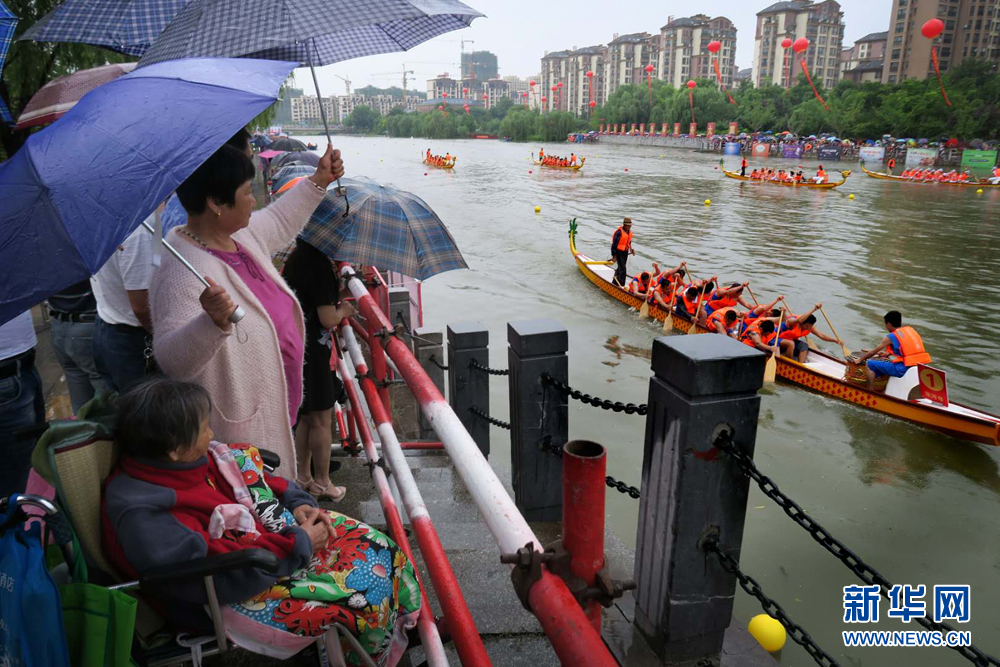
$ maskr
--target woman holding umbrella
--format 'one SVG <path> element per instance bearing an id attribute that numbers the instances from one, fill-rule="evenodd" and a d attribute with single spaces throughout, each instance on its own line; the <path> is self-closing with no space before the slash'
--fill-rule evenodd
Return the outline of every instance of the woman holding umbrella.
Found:
<path id="1" fill-rule="evenodd" d="M 224 442 L 246 442 L 275 451 L 282 457 L 278 473 L 292 478 L 296 472 L 292 429 L 302 398 L 304 322 L 299 302 L 271 263 L 270 256 L 291 242 L 323 199 L 327 186 L 345 173 L 339 152 L 328 148 L 312 176 L 303 180 L 276 203 L 255 213 L 251 182 L 256 169 L 243 151 L 224 145 L 177 188 L 177 195 L 187 214 L 187 223 L 171 232 L 175 247 L 212 285 L 206 288 L 178 262 L 164 262 L 155 272 L 150 289 L 150 307 L 155 333 L 154 352 L 161 369 L 172 378 L 196 382 L 209 390 L 215 408 L 210 426 Z M 228 320 L 239 302 L 247 313 L 237 326 Z"/>

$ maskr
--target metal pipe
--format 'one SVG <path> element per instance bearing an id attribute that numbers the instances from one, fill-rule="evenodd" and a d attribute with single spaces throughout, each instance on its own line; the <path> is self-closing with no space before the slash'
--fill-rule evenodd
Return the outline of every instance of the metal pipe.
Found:
<path id="1" fill-rule="evenodd" d="M 491 467 L 450 406 L 402 341 L 393 336 L 387 338 L 386 351 L 396 364 L 421 407 L 423 413 L 439 437 L 502 553 L 512 553 L 529 543 L 539 553 L 544 549 Z M 563 664 L 618 665 L 564 583 L 542 566 L 542 580 L 531 589 L 532 607 Z M 338 266 L 366 319 L 389 329 L 390 325 L 348 263 L 341 262 Z M 577 647 L 585 647 L 582 655 Z"/>
<path id="2" fill-rule="evenodd" d="M 570 555 L 570 569 L 574 575 L 583 579 L 589 587 L 594 585 L 596 576 L 604 564 L 605 495 L 606 451 L 602 445 L 591 441 L 575 440 L 565 444 L 562 460 L 563 465 L 562 478 L 563 499 L 562 518 L 563 543 Z M 601 605 L 592 599 L 586 606 L 586 612 L 595 630 L 600 632 L 602 614 Z"/>
<path id="3" fill-rule="evenodd" d="M 377 465 L 372 465 L 372 473 L 381 506 L 392 536 L 395 541 L 414 565 L 414 570 L 421 589 L 421 607 L 418 618 L 418 630 L 429 665 L 439 667 L 448 667 L 449 663 L 437 628 L 420 573 L 417 569 L 415 560 L 397 507 L 384 470 Z M 363 414 L 357 389 L 357 384 L 348 359 L 344 356 L 338 356 L 338 366 L 354 414 Z M 358 421 L 358 427 L 367 458 L 374 464 L 380 460 L 368 425 L 363 419 Z"/>
<path id="4" fill-rule="evenodd" d="M 453 640 L 463 663 L 467 665 L 492 665 L 455 576 L 393 429 L 388 411 L 382 406 L 376 386 L 369 375 L 361 349 L 350 327 L 341 327 L 342 340 L 346 342 L 349 355 L 361 378 L 360 384 L 375 423 L 384 455 L 388 461 L 401 498 L 417 538 L 431 580 L 445 616 L 449 619 Z"/>
<path id="5" fill-rule="evenodd" d="M 344 412 L 339 403 L 335 402 L 334 409 L 342 449 L 349 450 L 352 442 L 349 438 L 346 423 L 344 416 Z"/>
<path id="6" fill-rule="evenodd" d="M 378 389 L 378 393 L 381 403 L 385 410 L 391 414 L 391 403 L 387 386 L 384 384 L 387 379 L 387 367 L 385 361 L 386 355 L 382 344 L 382 340 L 378 333 L 375 322 L 369 321 L 368 324 L 370 337 L 369 338 L 370 355 L 372 360 L 372 371 L 379 384 Z M 350 330 L 346 330 L 350 335 L 354 332 Z M 373 409 L 369 403 L 369 412 Z"/>

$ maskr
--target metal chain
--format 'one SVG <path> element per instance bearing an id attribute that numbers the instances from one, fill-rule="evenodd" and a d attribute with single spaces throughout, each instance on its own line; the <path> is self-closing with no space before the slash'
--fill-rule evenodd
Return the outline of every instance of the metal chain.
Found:
<path id="1" fill-rule="evenodd" d="M 792 620 L 779 603 L 766 595 L 757 581 L 740 570 L 738 562 L 731 556 L 722 552 L 716 540 L 712 539 L 705 542 L 704 546 L 706 551 L 716 556 L 722 568 L 736 577 L 743 589 L 749 594 L 757 599 L 766 613 L 782 624 L 790 638 L 805 649 L 818 665 L 836 667 L 840 664 L 819 646 L 804 629 Z"/>
<path id="2" fill-rule="evenodd" d="M 636 499 L 640 498 L 640 490 L 634 486 L 628 485 L 621 481 L 616 480 L 610 476 L 605 476 L 605 482 L 607 486 L 615 489 L 621 493 L 629 495 L 631 498 Z"/>
<path id="3" fill-rule="evenodd" d="M 543 373 L 540 377 L 542 383 L 553 387 L 572 398 L 593 406 L 619 413 L 647 415 L 647 404 L 637 404 L 630 403 L 614 402 L 607 399 L 603 399 L 582 393 L 555 379 L 547 373 Z"/>
<path id="4" fill-rule="evenodd" d="M 512 424 L 492 418 L 476 406 L 472 406 L 468 409 L 471 413 L 487 421 L 491 424 L 500 428 L 510 430 Z"/>
<path id="5" fill-rule="evenodd" d="M 713 443 L 719 449 L 732 457 L 742 472 L 755 482 L 766 496 L 778 504 L 791 519 L 810 534 L 814 540 L 835 556 L 860 579 L 868 585 L 878 585 L 883 597 L 888 598 L 892 583 L 835 537 L 801 508 L 797 503 L 784 494 L 770 478 L 760 472 L 750 457 L 732 441 L 732 433 L 727 431 L 720 434 Z M 973 646 L 948 646 L 979 667 L 995 666 L 1000 667 L 1000 660 Z M 949 623 L 933 621 L 928 615 L 912 619 L 926 629 L 944 633 L 956 631 Z"/>
<path id="6" fill-rule="evenodd" d="M 437 360 L 436 355 L 430 355 L 429 360 L 430 361 L 441 370 L 445 371 L 449 370 L 449 366 L 441 363 Z"/>
<path id="7" fill-rule="evenodd" d="M 509 375 L 509 369 L 496 369 L 484 366 L 474 359 L 469 360 L 469 368 L 488 373 L 489 375 L 500 376 L 505 376 Z"/>

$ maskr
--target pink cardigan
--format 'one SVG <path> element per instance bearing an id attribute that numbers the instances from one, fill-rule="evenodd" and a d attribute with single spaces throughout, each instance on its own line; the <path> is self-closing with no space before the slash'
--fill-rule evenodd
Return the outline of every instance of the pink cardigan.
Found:
<path id="1" fill-rule="evenodd" d="M 225 288 L 234 302 L 246 310 L 244 319 L 229 333 L 222 332 L 202 308 L 198 298 L 205 287 L 176 259 L 166 255 L 153 276 L 148 293 L 154 332 L 154 354 L 161 369 L 171 378 L 196 382 L 207 388 L 214 404 L 210 424 L 219 442 L 246 442 L 278 453 L 282 460 L 276 474 L 289 478 L 295 477 L 295 454 L 288 408 L 288 392 L 276 330 L 262 305 L 229 265 L 185 240 L 174 230 L 169 241 L 197 270 Z M 295 296 L 274 267 L 271 256 L 294 239 L 325 195 L 309 182 L 303 182 L 291 189 L 281 199 L 251 216 L 250 225 L 232 236 L 250 254 L 277 285 L 292 297 L 297 327 L 304 338 L 303 312 Z"/>

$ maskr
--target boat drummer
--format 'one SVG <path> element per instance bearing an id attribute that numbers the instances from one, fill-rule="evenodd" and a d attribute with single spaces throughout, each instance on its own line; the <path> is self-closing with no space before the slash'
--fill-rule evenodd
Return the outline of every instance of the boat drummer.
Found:
<path id="1" fill-rule="evenodd" d="M 931 362 L 931 356 L 926 352 L 921 337 L 912 327 L 902 325 L 902 317 L 900 311 L 889 311 L 884 317 L 884 325 L 888 333 L 876 348 L 868 351 L 859 358 L 858 363 L 866 363 L 865 369 L 869 390 L 873 390 L 876 377 L 886 376 L 900 378 L 904 376 L 910 367 Z"/>
<path id="2" fill-rule="evenodd" d="M 632 229 L 632 222 L 630 218 L 625 217 L 621 225 L 614 234 L 611 245 L 611 253 L 617 264 L 614 281 L 617 285 L 624 288 L 626 285 L 627 276 L 626 269 L 627 260 L 629 255 L 634 255 L 634 250 L 632 247 L 633 234 Z"/>

